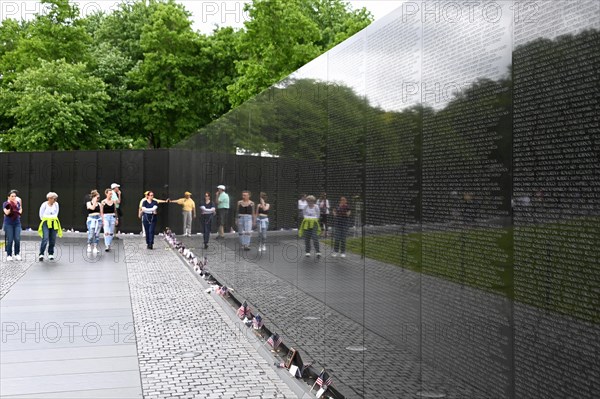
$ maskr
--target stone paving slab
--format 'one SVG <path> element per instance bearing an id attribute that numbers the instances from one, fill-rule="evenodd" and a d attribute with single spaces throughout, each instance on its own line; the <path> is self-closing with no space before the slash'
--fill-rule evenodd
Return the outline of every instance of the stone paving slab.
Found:
<path id="1" fill-rule="evenodd" d="M 156 245 L 162 250 L 148 251 L 139 237 L 128 237 L 115 243 L 114 251 L 89 259 L 85 251 L 85 241 L 82 235 L 68 235 L 57 243 L 57 261 L 36 262 L 38 242 L 23 240 L 22 251 L 24 262 L 7 262 L 3 258 L 0 269 L 1 292 L 0 311 L 3 338 L 0 347 L 0 397 L 5 398 L 214 398 L 294 398 L 303 396 L 305 388 L 293 383 L 287 372 L 275 368 L 268 356 L 258 355 L 256 338 L 240 322 L 236 325 L 234 313 L 222 299 L 206 293 L 202 284 L 173 251 L 168 251 L 165 245 Z M 185 350 L 197 351 L 198 357 L 185 358 Z"/>
<path id="2" fill-rule="evenodd" d="M 63 237 L 57 243 L 57 260 L 37 262 L 38 241 L 22 241 L 22 255 L 24 260 L 8 262 L 3 257 L 0 269 L 2 296 L 0 303 L 0 317 L 2 328 L 2 339 L 0 343 L 0 397 L 93 397 L 97 395 L 114 395 L 116 391 L 122 391 L 130 398 L 141 397 L 141 386 L 135 341 L 133 337 L 133 322 L 125 262 L 102 253 L 92 259 L 87 258 L 84 239 L 73 237 Z M 103 281 L 102 289 L 93 286 L 98 281 Z"/>
<path id="3" fill-rule="evenodd" d="M 63 391 L 54 393 L 33 394 L 2 396 L 3 399 L 128 399 L 140 397 L 138 386 L 133 388 L 100 389 L 76 390 Z"/>
<path id="4" fill-rule="evenodd" d="M 199 280 L 187 268 L 176 253 L 168 248 L 163 241 L 157 240 L 153 251 L 146 250 L 133 253 L 127 260 L 130 287 L 144 398 L 253 398 L 295 398 L 300 395 L 283 382 L 281 371 L 274 368 L 273 364 L 257 354 L 247 328 L 236 324 L 212 295 L 207 293 Z M 135 238 L 124 238 L 130 244 L 142 241 Z"/>

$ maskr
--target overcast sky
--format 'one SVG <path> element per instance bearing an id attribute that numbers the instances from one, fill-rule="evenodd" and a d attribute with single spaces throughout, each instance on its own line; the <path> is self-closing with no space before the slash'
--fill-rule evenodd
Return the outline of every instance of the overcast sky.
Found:
<path id="1" fill-rule="evenodd" d="M 179 0 L 193 16 L 193 28 L 204 33 L 210 33 L 216 25 L 241 27 L 246 17 L 243 11 L 243 7 L 246 1 L 232 0 Z M 10 18 L 19 19 L 29 19 L 42 10 L 42 6 L 39 1 L 23 0 L 0 0 L 0 19 Z M 378 19 L 382 17 L 399 6 L 403 2 L 400 0 L 352 0 L 348 2 L 355 8 L 365 7 Z M 73 2 L 79 5 L 81 12 L 84 16 L 99 10 L 109 10 L 117 8 L 120 1 L 116 0 L 81 0 Z"/>

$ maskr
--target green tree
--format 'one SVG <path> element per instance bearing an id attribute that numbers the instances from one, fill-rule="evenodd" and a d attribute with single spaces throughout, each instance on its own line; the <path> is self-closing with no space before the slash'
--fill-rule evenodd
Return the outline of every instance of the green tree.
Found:
<path id="1" fill-rule="evenodd" d="M 29 69 L 19 74 L 10 87 L 0 89 L 0 104 L 5 105 L 9 102 L 8 113 L 17 122 L 0 140 L 0 146 L 5 150 L 30 151 L 89 149 L 119 147 L 125 144 L 115 133 L 102 129 L 105 116 L 105 108 L 109 98 L 105 92 L 103 81 L 89 75 L 84 64 L 71 64 L 62 59 L 57 61 L 42 61 L 38 67 Z"/>
<path id="2" fill-rule="evenodd" d="M 148 22 L 144 27 L 139 41 L 145 58 L 128 73 L 134 101 L 139 105 L 133 112 L 148 141 L 148 146 L 153 148 L 168 147 L 182 140 L 210 121 L 208 103 L 209 94 L 203 82 L 203 71 L 210 67 L 207 59 L 199 56 L 204 39 L 192 31 L 188 13 L 181 5 L 170 1 L 151 4 L 152 9 Z"/>
<path id="3" fill-rule="evenodd" d="M 88 51 L 91 38 L 87 33 L 82 20 L 78 18 L 79 11 L 76 5 L 71 5 L 68 0 L 42 0 L 42 4 L 47 4 L 47 13 L 37 15 L 33 22 L 20 24 L 21 28 L 15 35 L 16 27 L 20 25 L 10 20 L 4 21 L 0 29 L 2 37 L 10 36 L 11 40 L 2 44 L 5 50 L 0 50 L 0 68 L 7 82 L 14 79 L 16 73 L 38 65 L 40 59 L 49 61 L 63 59 L 70 63 L 84 62 L 88 61 Z"/>
<path id="4" fill-rule="evenodd" d="M 201 49 L 200 57 L 207 59 L 210 66 L 205 72 L 206 76 L 204 80 L 209 96 L 206 100 L 208 103 L 210 120 L 214 120 L 220 117 L 226 113 L 233 107 L 227 89 L 228 86 L 234 83 L 238 75 L 235 64 L 241 57 L 239 50 L 239 43 L 244 31 L 235 30 L 230 27 L 223 28 L 215 29 L 211 35 L 207 36 Z"/>

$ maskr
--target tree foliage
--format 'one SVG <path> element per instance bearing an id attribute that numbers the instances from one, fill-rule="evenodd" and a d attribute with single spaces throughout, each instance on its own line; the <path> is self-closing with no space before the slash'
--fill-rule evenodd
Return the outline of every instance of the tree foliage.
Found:
<path id="1" fill-rule="evenodd" d="M 0 150 L 100 148 L 121 148 L 168 147 L 191 135 L 243 102 L 370 23 L 371 17 L 365 10 L 353 11 L 341 0 L 257 0 L 247 7 L 251 17 L 243 29 L 217 28 L 209 36 L 192 31 L 190 12 L 174 0 L 121 2 L 114 11 L 81 17 L 76 3 L 68 0 L 42 0 L 44 11 L 29 21 L 3 20 L 0 26 Z M 258 139 L 243 135 L 231 142 L 257 146 Z M 260 146 L 276 146 L 267 134 Z M 47 137 L 43 138 L 43 129 L 47 129 Z M 61 112 L 55 107 L 66 107 Z"/>
<path id="2" fill-rule="evenodd" d="M 12 105 L 7 112 L 17 122 L 7 133 L 5 147 L 28 151 L 84 149 L 104 148 L 108 143 L 117 139 L 116 133 L 103 129 L 103 122 L 105 118 L 105 108 L 109 98 L 104 90 L 104 83 L 99 79 L 88 75 L 84 64 L 70 64 L 64 60 L 42 61 L 38 67 L 28 69 L 19 75 L 7 90 L 3 88 L 2 98 L 8 100 Z"/>

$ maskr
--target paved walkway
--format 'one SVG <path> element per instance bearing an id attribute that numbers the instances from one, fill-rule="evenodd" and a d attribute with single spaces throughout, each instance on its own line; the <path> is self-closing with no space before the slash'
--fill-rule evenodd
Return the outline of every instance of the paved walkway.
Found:
<path id="1" fill-rule="evenodd" d="M 600 371 L 597 355 L 600 351 L 600 328 L 571 318 L 512 302 L 505 297 L 350 254 L 345 259 L 331 257 L 329 247 L 322 248 L 323 258 L 304 257 L 304 243 L 291 232 L 272 232 L 269 236 L 268 252 L 257 253 L 255 242 L 250 252 L 240 251 L 236 235 L 229 235 L 225 241 L 214 241 L 204 253 L 208 256 L 210 270 L 222 283 L 234 288 L 236 297 L 247 301 L 264 316 L 269 327 L 281 334 L 286 344 L 300 350 L 305 361 L 313 361 L 316 367 L 325 367 L 333 377 L 335 387 L 348 398 L 394 397 L 399 398 L 418 398 L 429 397 L 489 399 L 524 397 L 545 398 L 569 385 L 581 392 L 582 386 L 572 383 L 584 375 L 593 381 Z M 184 238 L 187 247 L 199 247 L 200 237 Z M 594 384 L 586 389 L 593 398 L 600 392 L 600 385 Z M 562 333 L 558 335 L 553 327 L 558 325 Z"/>
<path id="2" fill-rule="evenodd" d="M 270 233 L 267 254 L 240 251 L 234 234 L 223 241 L 212 241 L 208 250 L 193 250 L 209 258 L 209 271 L 261 314 L 269 328 L 281 334 L 286 344 L 299 350 L 305 362 L 313 361 L 316 368 L 326 367 L 334 379 L 334 386 L 348 398 L 392 397 L 397 398 L 545 398 L 562 389 L 579 390 L 581 376 L 592 382 L 599 373 L 600 334 L 597 326 L 511 302 L 504 297 L 352 255 L 345 259 L 329 257 L 325 247 L 323 259 L 305 258 L 302 245 L 292 233 Z M 147 251 L 140 236 L 125 237 L 110 254 L 101 253 L 99 260 L 87 259 L 81 235 L 61 240 L 61 252 L 57 262 L 35 262 L 37 243 L 24 241 L 24 261 L 7 263 L 3 254 L 0 272 L 0 319 L 3 325 L 0 346 L 0 397 L 5 398 L 273 398 L 306 396 L 306 388 L 282 369 L 276 369 L 258 339 L 233 316 L 234 310 L 220 298 L 204 292 L 205 283 L 187 268 L 178 254 L 157 237 L 154 251 Z M 200 236 L 183 239 L 187 247 L 200 247 Z M 590 397 L 598 397 L 599 386 L 589 385 Z"/>
<path id="3" fill-rule="evenodd" d="M 303 396 L 305 388 L 294 381 L 284 371 L 275 369 L 271 361 L 258 353 L 258 344 L 232 318 L 233 312 L 204 290 L 202 283 L 185 266 L 175 252 L 168 249 L 162 241 L 157 240 L 154 251 L 147 251 L 140 236 L 117 241 L 113 251 L 93 257 L 86 254 L 83 235 L 59 239 L 56 261 L 36 262 L 37 241 L 23 241 L 23 262 L 7 262 L 3 253 L 0 271 L 0 319 L 2 327 L 2 340 L 0 344 L 0 397 L 5 398 L 236 398 L 294 398 Z"/>

